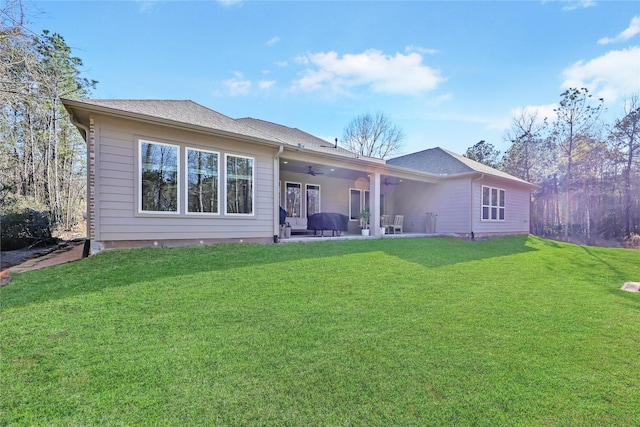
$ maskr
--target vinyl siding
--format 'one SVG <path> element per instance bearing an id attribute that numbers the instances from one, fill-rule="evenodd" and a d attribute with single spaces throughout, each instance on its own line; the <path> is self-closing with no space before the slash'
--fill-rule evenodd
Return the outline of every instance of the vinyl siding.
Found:
<path id="1" fill-rule="evenodd" d="M 273 235 L 273 157 L 277 150 L 255 144 L 159 126 L 98 116 L 95 121 L 97 162 L 96 167 L 96 190 L 99 202 L 96 207 L 96 240 L 101 241 L 185 240 L 194 239 L 270 239 Z M 143 139 L 180 146 L 179 204 L 181 212 L 177 214 L 138 213 L 138 170 L 137 147 L 139 139 Z M 219 153 L 219 165 L 221 173 L 220 213 L 216 215 L 185 215 L 185 147 L 211 150 Z M 254 161 L 254 216 L 224 215 L 223 176 L 225 154 L 253 157 Z"/>
<path id="2" fill-rule="evenodd" d="M 474 182 L 473 197 L 474 232 L 482 234 L 525 234 L 529 232 L 530 206 L 530 190 L 510 183 L 502 180 L 494 179 L 484 179 Z M 505 221 L 492 221 L 482 220 L 481 214 L 482 204 L 481 195 L 483 186 L 505 189 Z"/>

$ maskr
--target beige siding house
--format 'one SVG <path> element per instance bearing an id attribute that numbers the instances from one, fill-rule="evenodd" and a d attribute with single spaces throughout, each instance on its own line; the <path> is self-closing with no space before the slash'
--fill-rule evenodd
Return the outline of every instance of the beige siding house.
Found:
<path id="1" fill-rule="evenodd" d="M 386 161 L 372 158 L 362 158 L 331 143 L 297 129 L 255 119 L 233 119 L 190 101 L 124 100 L 63 100 L 71 119 L 87 142 L 87 200 L 88 232 L 92 253 L 119 247 L 196 245 L 226 242 L 275 242 L 280 232 L 280 208 L 286 210 L 287 222 L 299 223 L 304 231 L 307 216 L 324 211 L 348 216 L 348 233 L 359 233 L 361 209 L 370 208 L 372 224 L 379 224 L 381 215 L 404 215 L 404 233 L 426 233 L 427 213 L 437 217 L 436 228 L 430 232 L 463 235 L 523 234 L 529 231 L 529 200 L 532 184 L 439 148 L 428 150 Z M 381 229 L 371 226 L 371 236 L 381 236 Z"/>

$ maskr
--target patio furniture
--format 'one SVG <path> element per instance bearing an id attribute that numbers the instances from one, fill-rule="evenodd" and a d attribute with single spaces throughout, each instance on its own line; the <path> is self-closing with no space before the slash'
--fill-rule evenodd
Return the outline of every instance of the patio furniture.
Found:
<path id="1" fill-rule="evenodd" d="M 390 220 L 390 215 L 381 215 L 380 227 L 383 228 L 384 228 L 386 234 L 387 233 L 389 232 L 391 227 Z"/>
<path id="2" fill-rule="evenodd" d="M 401 235 L 403 231 L 403 222 L 404 216 L 402 215 L 396 215 L 394 219 L 394 223 L 392 226 L 392 230 L 395 235 L 398 230 Z"/>
<path id="3" fill-rule="evenodd" d="M 317 231 L 321 231 L 321 236 L 324 237 L 324 230 L 331 230 L 333 235 L 340 235 L 342 231 L 348 231 L 348 225 L 349 219 L 347 215 L 336 213 L 317 213 L 307 217 L 307 229 L 314 231 L 314 235 L 317 234 Z"/>

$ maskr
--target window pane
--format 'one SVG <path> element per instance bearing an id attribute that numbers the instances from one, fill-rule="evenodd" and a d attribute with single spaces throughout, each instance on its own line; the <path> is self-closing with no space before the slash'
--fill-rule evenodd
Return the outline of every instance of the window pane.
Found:
<path id="1" fill-rule="evenodd" d="M 188 170 L 187 177 L 188 193 L 187 212 L 218 213 L 218 154 L 196 150 L 187 150 L 188 163 L 187 166 Z"/>
<path id="2" fill-rule="evenodd" d="M 226 160 L 227 206 L 226 213 L 253 214 L 253 159 L 233 156 L 228 156 Z"/>
<path id="3" fill-rule="evenodd" d="M 361 206 L 361 195 L 360 190 L 356 189 L 350 189 L 350 220 L 357 220 L 360 218 Z"/>
<path id="4" fill-rule="evenodd" d="M 499 206 L 504 207 L 505 205 L 505 190 L 500 190 L 499 193 Z"/>
<path id="5" fill-rule="evenodd" d="M 500 220 L 504 220 L 505 218 L 505 209 L 503 208 L 499 208 L 499 218 Z"/>
<path id="6" fill-rule="evenodd" d="M 178 147 L 161 144 L 146 142 L 140 142 L 141 180 L 141 211 L 169 212 L 177 212 L 178 208 Z"/>
<path id="7" fill-rule="evenodd" d="M 301 184 L 297 183 L 286 183 L 286 195 L 285 208 L 287 212 L 287 217 L 301 217 Z"/>
<path id="8" fill-rule="evenodd" d="M 496 220 L 497 218 L 497 208 L 495 207 L 491 207 L 491 218 L 492 220 Z"/>
<path id="9" fill-rule="evenodd" d="M 486 206 L 482 208 L 482 219 L 484 220 L 488 220 L 489 218 L 489 207 L 486 207 Z"/>
<path id="10" fill-rule="evenodd" d="M 492 188 L 491 191 L 491 206 L 498 206 L 498 189 L 494 188 Z"/>
<path id="11" fill-rule="evenodd" d="M 307 217 L 316 213 L 320 213 L 320 187 L 316 185 L 306 185 L 306 195 Z"/>
<path id="12" fill-rule="evenodd" d="M 487 206 L 490 204 L 490 195 L 489 197 L 490 192 L 490 188 L 488 187 L 483 186 L 482 189 L 482 205 Z"/>

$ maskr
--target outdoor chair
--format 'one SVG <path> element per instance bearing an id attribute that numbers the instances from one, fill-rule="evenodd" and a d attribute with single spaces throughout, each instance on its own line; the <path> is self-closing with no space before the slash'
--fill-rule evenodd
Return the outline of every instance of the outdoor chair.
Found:
<path id="1" fill-rule="evenodd" d="M 386 234 L 387 233 L 389 232 L 391 227 L 390 220 L 390 215 L 381 215 L 380 227 L 383 228 L 384 228 Z"/>
<path id="2" fill-rule="evenodd" d="M 394 219 L 394 223 L 392 226 L 392 230 L 395 235 L 398 230 L 401 235 L 403 231 L 403 222 L 404 216 L 402 215 L 396 215 Z"/>

